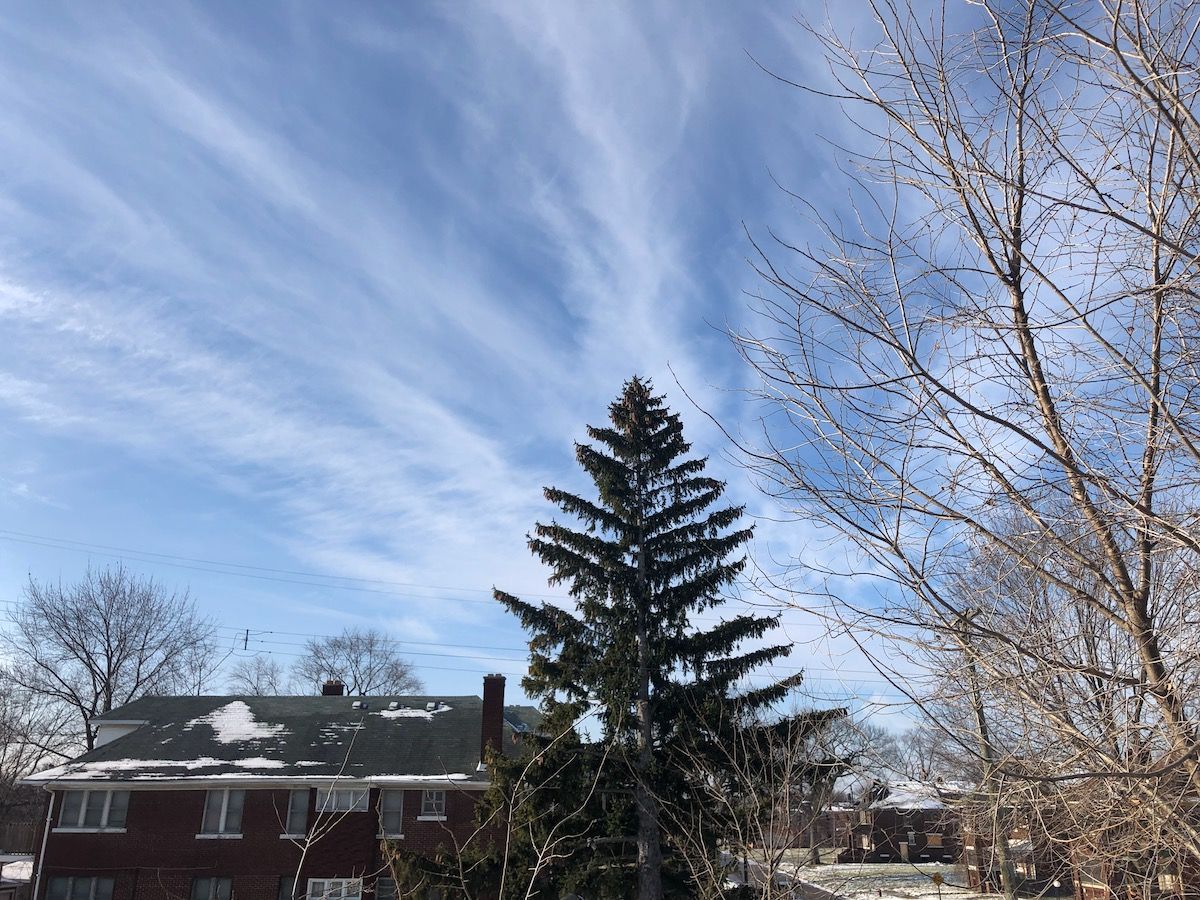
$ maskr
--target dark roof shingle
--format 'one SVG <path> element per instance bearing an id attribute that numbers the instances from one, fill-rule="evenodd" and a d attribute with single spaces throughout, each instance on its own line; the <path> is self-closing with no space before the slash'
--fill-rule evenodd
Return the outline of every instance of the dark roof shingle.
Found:
<path id="1" fill-rule="evenodd" d="M 29 782 L 96 781 L 301 779 L 313 782 L 342 778 L 398 783 L 432 781 L 481 782 L 484 776 L 478 770 L 481 728 L 482 699 L 472 696 L 444 697 L 209 696 L 205 697 L 145 697 L 97 718 L 97 723 L 143 721 L 149 723 L 64 765 L 33 775 Z M 366 703 L 366 709 L 354 709 L 354 702 Z"/>

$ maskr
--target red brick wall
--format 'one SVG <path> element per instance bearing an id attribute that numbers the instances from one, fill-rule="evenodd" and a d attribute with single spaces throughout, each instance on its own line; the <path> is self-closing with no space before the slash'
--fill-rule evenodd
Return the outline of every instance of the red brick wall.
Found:
<path id="1" fill-rule="evenodd" d="M 288 790 L 246 790 L 241 839 L 196 839 L 201 826 L 205 794 L 203 790 L 136 790 L 131 792 L 125 834 L 51 832 L 47 842 L 40 889 L 44 897 L 49 878 L 58 875 L 112 875 L 115 879 L 113 900 L 142 900 L 189 897 L 194 876 L 232 877 L 236 900 L 276 900 L 281 876 L 296 874 L 302 851 L 293 841 L 281 839 L 288 803 Z M 297 883 L 305 886 L 309 877 L 370 877 L 381 870 L 377 806 L 379 790 L 372 790 L 368 812 L 323 815 L 322 824 L 336 817 L 338 822 L 309 847 Z M 429 853 L 465 840 L 475 829 L 473 818 L 478 792 L 447 790 L 445 822 L 419 822 L 422 791 L 405 791 L 402 847 Z M 311 790 L 309 823 L 312 828 L 316 792 Z M 55 823 L 61 803 L 60 793 L 55 800 Z"/>

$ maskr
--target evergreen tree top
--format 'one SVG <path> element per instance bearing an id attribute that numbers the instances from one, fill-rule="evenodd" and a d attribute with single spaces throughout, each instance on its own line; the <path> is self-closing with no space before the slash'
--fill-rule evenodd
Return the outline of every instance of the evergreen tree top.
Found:
<path id="1" fill-rule="evenodd" d="M 531 670 L 524 687 L 533 696 L 600 700 L 610 706 L 606 725 L 619 730 L 618 721 L 628 722 L 633 695 L 629 669 L 635 656 L 633 641 L 640 628 L 648 631 L 653 651 L 651 687 L 659 702 L 672 705 L 683 702 L 682 688 L 694 703 L 698 693 L 721 699 L 750 671 L 790 651 L 790 646 L 773 646 L 739 654 L 736 647 L 744 641 L 759 638 L 776 625 L 779 618 L 742 614 L 704 631 L 696 626 L 692 615 L 723 603 L 725 590 L 735 583 L 747 561 L 739 553 L 752 535 L 752 527 L 738 527 L 745 508 L 719 505 L 726 485 L 705 474 L 707 458 L 690 457 L 680 415 L 671 411 L 648 379 L 633 376 L 609 407 L 608 425 L 587 427 L 590 442 L 576 444 L 576 458 L 595 486 L 594 498 L 551 487 L 544 489 L 546 498 L 573 521 L 537 522 L 529 538 L 529 548 L 551 568 L 550 583 L 566 585 L 578 604 L 574 612 L 548 604 L 531 605 L 499 590 L 495 593 L 531 633 Z M 758 699 L 766 703 L 783 695 L 788 684 L 769 687 Z"/>

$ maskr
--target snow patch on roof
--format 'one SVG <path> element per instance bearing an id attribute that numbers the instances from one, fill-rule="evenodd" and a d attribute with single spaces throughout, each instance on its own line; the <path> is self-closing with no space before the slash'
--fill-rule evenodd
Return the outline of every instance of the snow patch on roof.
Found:
<path id="1" fill-rule="evenodd" d="M 940 809 L 946 806 L 946 801 L 961 796 L 970 787 L 958 782 L 944 782 L 930 783 L 914 781 L 898 781 L 888 785 L 888 792 L 886 796 L 870 804 L 871 809 Z"/>
<path id="2" fill-rule="evenodd" d="M 209 768 L 224 768 L 232 766 L 241 769 L 284 769 L 286 762 L 260 757 L 231 760 L 221 760 L 210 757 L 201 757 L 193 760 L 125 759 L 70 763 L 38 773 L 36 780 L 81 779 L 104 779 L 115 773 L 137 772 L 148 769 L 184 769 L 190 771 Z M 175 776 L 164 773 L 143 773 L 132 777 L 158 778 Z"/>
<path id="3" fill-rule="evenodd" d="M 454 707 L 444 704 L 440 704 L 437 708 L 432 710 L 411 708 L 385 709 L 374 713 L 384 718 L 418 718 L 431 721 L 436 714 L 450 710 Z"/>
<path id="4" fill-rule="evenodd" d="M 217 741 L 224 744 L 252 741 L 280 737 L 289 733 L 284 725 L 263 723 L 257 721 L 248 705 L 244 701 L 237 700 L 229 703 L 205 715 L 191 720 L 183 726 L 186 731 L 198 725 L 205 724 L 212 726 Z"/>
<path id="5" fill-rule="evenodd" d="M 13 862 L 7 863 L 2 866 L 2 870 L 3 878 L 18 881 L 32 881 L 33 865 L 32 860 L 19 860 Z"/>

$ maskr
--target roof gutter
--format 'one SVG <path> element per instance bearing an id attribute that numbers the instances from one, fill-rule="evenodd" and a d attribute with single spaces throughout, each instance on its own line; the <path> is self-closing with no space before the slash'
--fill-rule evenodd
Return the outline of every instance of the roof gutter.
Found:
<path id="1" fill-rule="evenodd" d="M 397 778 L 372 776 L 356 777 L 343 775 L 321 776 L 211 776 L 198 775 L 169 778 L 145 778 L 124 780 L 109 778 L 90 778 L 42 780 L 35 777 L 22 779 L 17 783 L 23 786 L 41 787 L 47 791 L 66 790 L 112 789 L 116 788 L 134 790 L 199 790 L 217 786 L 233 788 L 317 788 L 343 784 L 360 786 L 401 789 L 456 789 L 485 791 L 491 787 L 490 780 L 436 776 Z"/>

